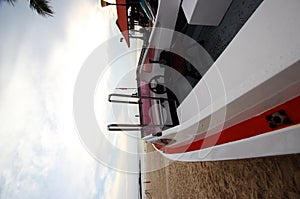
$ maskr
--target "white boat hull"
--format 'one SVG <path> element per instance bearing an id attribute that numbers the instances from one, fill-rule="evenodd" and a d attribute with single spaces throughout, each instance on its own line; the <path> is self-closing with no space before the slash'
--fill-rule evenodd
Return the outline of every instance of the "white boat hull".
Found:
<path id="1" fill-rule="evenodd" d="M 147 136 L 146 140 L 152 142 L 162 139 L 171 139 L 177 141 L 168 145 L 167 147 L 177 146 L 184 142 L 192 143 L 194 138 L 201 139 L 217 134 L 228 128 L 238 125 L 299 96 L 300 92 L 300 52 L 300 30 L 299 26 L 300 12 L 300 1 L 292 0 L 288 2 L 281 0 L 265 0 L 254 13 L 201 80 L 181 104 L 177 111 L 181 125 L 163 131 L 162 137 Z M 300 131 L 298 123 L 284 128 L 271 130 L 262 134 L 221 144 L 217 146 L 211 146 L 197 150 L 180 152 L 169 154 L 164 150 L 158 150 L 168 158 L 181 161 L 207 161 L 246 158 L 294 153 L 300 153 Z M 163 37 L 155 35 L 155 30 L 151 42 L 151 47 L 162 46 L 159 42 L 163 41 Z"/>

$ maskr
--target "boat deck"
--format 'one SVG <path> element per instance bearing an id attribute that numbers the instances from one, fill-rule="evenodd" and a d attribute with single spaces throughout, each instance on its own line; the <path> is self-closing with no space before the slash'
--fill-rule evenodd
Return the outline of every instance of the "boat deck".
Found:
<path id="1" fill-rule="evenodd" d="M 175 30 L 189 36 L 200 44 L 208 53 L 212 60 L 211 65 L 220 55 L 252 14 L 263 0 L 245 1 L 247 0 L 233 0 L 228 10 L 219 26 L 208 26 L 192 25 L 188 24 L 182 8 L 180 6 L 178 17 L 176 23 Z M 183 70 L 183 68 L 194 67 L 187 60 L 173 53 L 166 52 L 164 56 L 162 54 L 163 50 L 157 50 L 156 54 L 160 54 L 163 59 L 168 59 L 167 67 L 160 66 L 165 69 L 164 70 L 165 79 L 174 79 L 174 81 L 170 83 L 167 95 L 158 95 L 151 92 L 148 87 L 147 82 L 141 81 L 137 78 L 139 90 L 139 95 L 143 95 L 159 97 L 170 97 L 176 100 L 178 105 L 182 102 L 200 80 L 209 67 L 202 71 L 200 75 L 194 75 Z M 137 70 L 137 77 L 139 77 L 145 73 L 151 73 L 151 71 L 154 66 L 149 64 L 149 59 L 153 58 L 155 53 L 151 50 L 147 50 L 148 41 L 145 41 L 144 46 L 145 47 L 142 51 Z M 149 113 L 153 102 L 150 100 L 144 100 L 140 107 L 141 116 L 145 117 L 140 120 L 143 125 L 150 125 L 154 123 L 154 114 Z M 168 124 L 173 123 L 174 125 L 178 125 L 178 118 L 176 114 L 176 110 L 172 110 L 168 109 L 169 114 Z M 174 36 L 172 43 L 178 48 L 182 48 L 181 51 L 193 51 L 193 49 L 188 49 L 183 45 L 181 40 L 175 37 Z M 142 137 L 149 135 L 151 130 L 157 132 L 167 128 L 156 129 L 150 128 L 145 128 L 142 132 Z M 181 74 L 185 78 L 180 78 L 174 77 L 173 69 Z M 193 74 L 197 73 L 197 69 L 192 72 Z M 176 105 L 172 107 L 176 109 Z"/>
<path id="2" fill-rule="evenodd" d="M 217 59 L 229 44 L 238 32 L 254 12 L 263 1 L 264 0 L 255 0 L 251 1 L 243 0 L 233 0 L 224 17 L 220 24 L 217 26 L 211 26 L 189 25 L 187 22 L 186 18 L 182 9 L 180 9 L 179 14 L 177 21 L 176 30 L 188 35 L 200 43 L 210 55 L 214 61 Z"/>

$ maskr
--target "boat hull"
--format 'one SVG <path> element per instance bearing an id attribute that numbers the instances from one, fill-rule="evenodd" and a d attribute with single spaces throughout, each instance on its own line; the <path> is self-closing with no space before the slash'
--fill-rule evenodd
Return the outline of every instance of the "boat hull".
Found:
<path id="1" fill-rule="evenodd" d="M 300 38 L 299 40 L 300 30 L 298 25 L 300 2 L 296 0 L 286 2 L 278 0 L 265 0 L 258 8 L 211 67 L 177 109 L 180 125 L 163 131 L 161 137 L 149 136 L 144 139 L 153 143 L 161 153 L 168 158 L 181 161 L 205 161 L 235 159 L 287 154 L 300 152 L 300 131 L 298 114 L 299 110 L 300 79 L 298 75 L 300 71 Z M 285 111 L 287 115 L 281 118 L 289 118 L 289 122 L 271 127 L 270 117 L 281 110 Z M 165 147 L 156 143 L 162 140 L 172 140 Z M 153 48 L 160 45 L 154 38 L 151 44 Z M 164 39 L 160 37 L 158 42 Z"/>

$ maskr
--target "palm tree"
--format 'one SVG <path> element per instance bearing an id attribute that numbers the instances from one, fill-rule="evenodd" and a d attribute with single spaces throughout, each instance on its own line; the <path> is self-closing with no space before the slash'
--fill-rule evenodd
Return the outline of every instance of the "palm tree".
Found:
<path id="1" fill-rule="evenodd" d="M 39 14 L 43 16 L 53 16 L 53 14 L 54 14 L 50 5 L 49 4 L 49 0 L 28 0 L 29 2 L 29 7 L 34 10 Z M 0 0 L 1 1 L 5 1 L 10 4 L 13 5 L 15 4 L 17 0 Z"/>

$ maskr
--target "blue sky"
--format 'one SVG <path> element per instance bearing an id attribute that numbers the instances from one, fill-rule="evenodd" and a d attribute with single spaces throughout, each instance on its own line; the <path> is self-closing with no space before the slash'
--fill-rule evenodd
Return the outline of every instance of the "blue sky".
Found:
<path id="1" fill-rule="evenodd" d="M 55 13 L 53 18 L 44 18 L 38 15 L 29 8 L 27 1 L 18 1 L 14 7 L 2 2 L 0 8 L 0 120 L 0 199 L 66 198 L 137 198 L 137 176 L 115 171 L 95 161 L 85 149 L 78 136 L 72 113 L 72 99 L 75 81 L 82 64 L 90 53 L 98 46 L 108 38 L 119 33 L 114 24 L 115 14 L 112 8 L 100 8 L 97 1 L 88 0 L 64 1 L 51 1 Z M 127 144 L 126 139 L 114 138 L 114 142 L 118 144 L 122 143 L 125 147 L 131 145 L 135 140 L 131 140 Z M 113 153 L 111 157 L 120 158 L 119 164 L 126 162 L 126 157 L 121 157 Z M 133 85 L 127 81 L 126 85 Z"/>

